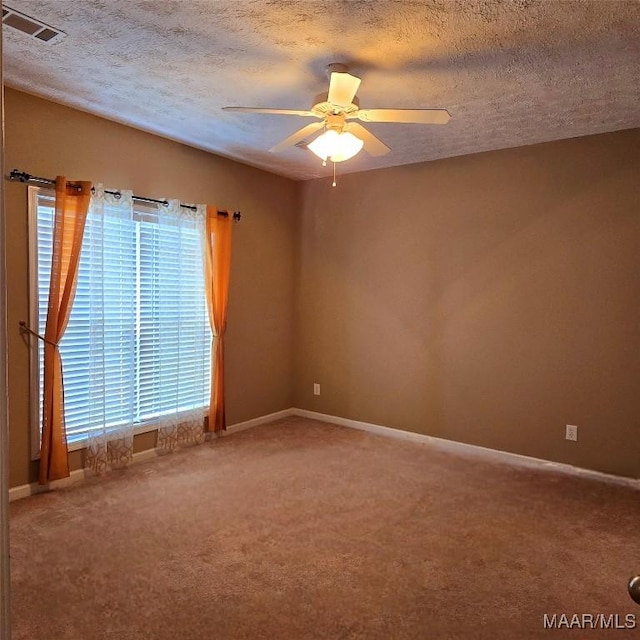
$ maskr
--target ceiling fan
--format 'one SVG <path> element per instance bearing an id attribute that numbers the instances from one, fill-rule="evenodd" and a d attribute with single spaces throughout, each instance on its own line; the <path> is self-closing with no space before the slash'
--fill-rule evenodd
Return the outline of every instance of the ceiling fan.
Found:
<path id="1" fill-rule="evenodd" d="M 346 65 L 334 63 L 327 66 L 327 73 L 330 79 L 328 92 L 316 96 L 310 110 L 277 109 L 248 107 L 224 107 L 223 110 L 265 114 L 290 115 L 316 118 L 320 121 L 306 125 L 270 149 L 271 152 L 279 152 L 302 141 L 322 128 L 325 132 L 306 146 L 321 158 L 325 166 L 327 159 L 335 163 L 346 160 L 357 154 L 363 147 L 371 156 L 380 156 L 389 152 L 390 148 L 355 120 L 366 122 L 438 124 L 446 124 L 450 118 L 448 111 L 442 108 L 434 109 L 360 109 L 356 95 L 362 79 L 348 73 Z"/>

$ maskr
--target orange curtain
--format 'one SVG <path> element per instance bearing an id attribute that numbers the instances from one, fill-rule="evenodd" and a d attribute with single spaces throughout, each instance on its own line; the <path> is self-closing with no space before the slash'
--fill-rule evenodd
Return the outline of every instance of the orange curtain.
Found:
<path id="1" fill-rule="evenodd" d="M 47 318 L 44 339 L 44 382 L 42 432 L 39 481 L 43 485 L 49 481 L 69 476 L 64 410 L 64 396 L 61 358 L 58 345 L 66 329 L 74 299 L 82 241 L 92 186 L 91 182 L 68 183 L 64 177 L 57 177 L 56 182 L 55 215 L 53 238 L 53 247 Z"/>
<path id="2" fill-rule="evenodd" d="M 205 285 L 209 318 L 213 337 L 211 352 L 211 393 L 207 431 L 221 431 L 226 429 L 224 390 L 224 337 L 226 326 L 231 250 L 231 216 L 218 215 L 217 207 L 207 206 L 205 230 Z"/>

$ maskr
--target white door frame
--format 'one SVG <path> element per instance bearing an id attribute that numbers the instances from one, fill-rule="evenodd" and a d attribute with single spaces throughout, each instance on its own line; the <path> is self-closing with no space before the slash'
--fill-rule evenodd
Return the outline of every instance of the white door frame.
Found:
<path id="1" fill-rule="evenodd" d="M 9 549 L 9 507 L 8 447 L 9 443 L 8 430 L 8 370 L 6 283 L 4 184 L 4 87 L 2 71 L 2 28 L 0 27 L 0 171 L 0 307 L 1 311 L 0 316 L 0 640 L 10 640 L 11 633 L 10 610 L 10 572 Z"/>

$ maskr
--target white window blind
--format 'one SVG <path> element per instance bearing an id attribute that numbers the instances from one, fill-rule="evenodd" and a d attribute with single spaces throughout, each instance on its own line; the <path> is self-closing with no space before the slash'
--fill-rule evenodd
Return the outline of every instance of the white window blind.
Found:
<path id="1" fill-rule="evenodd" d="M 60 345 L 63 366 L 66 429 L 69 444 L 78 443 L 94 430 L 115 429 L 132 420 L 136 426 L 153 428 L 161 417 L 206 407 L 209 401 L 211 337 L 204 290 L 201 225 L 194 214 L 184 215 L 177 205 L 167 208 L 135 204 L 128 213 L 107 203 L 100 208 L 91 206 L 88 214 L 79 266 L 76 294 L 67 329 Z M 38 329 L 42 335 L 46 322 L 54 214 L 54 195 L 40 188 L 32 201 L 36 223 L 32 225 L 32 245 L 37 251 L 34 279 Z M 38 340 L 38 425 L 40 429 L 42 416 L 43 344 Z"/>

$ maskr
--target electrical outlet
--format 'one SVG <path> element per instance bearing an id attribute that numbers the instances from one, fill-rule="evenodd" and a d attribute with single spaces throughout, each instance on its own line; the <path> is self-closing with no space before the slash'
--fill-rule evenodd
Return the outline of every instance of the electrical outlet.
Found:
<path id="1" fill-rule="evenodd" d="M 575 441 L 579 440 L 578 439 L 578 426 L 574 425 L 566 425 L 566 434 L 565 436 L 566 440 Z"/>
<path id="2" fill-rule="evenodd" d="M 314 383 L 313 390 L 314 395 L 319 396 L 321 395 L 320 386 L 320 384 L 318 383 Z"/>

